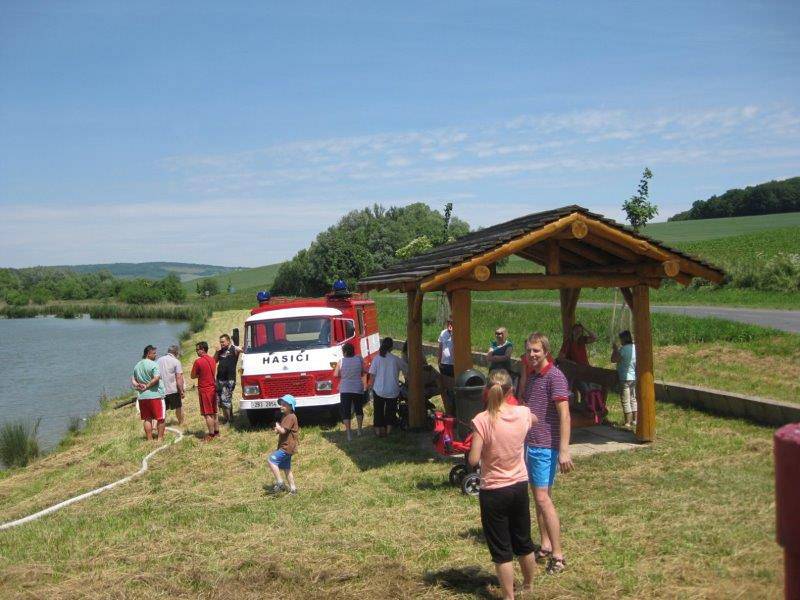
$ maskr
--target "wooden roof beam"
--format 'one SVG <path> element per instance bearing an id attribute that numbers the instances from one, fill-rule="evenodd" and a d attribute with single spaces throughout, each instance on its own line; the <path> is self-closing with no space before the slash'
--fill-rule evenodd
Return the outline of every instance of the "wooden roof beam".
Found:
<path id="1" fill-rule="evenodd" d="M 587 261 L 573 253 L 561 248 L 559 252 L 559 256 L 562 263 L 571 265 L 577 268 L 585 267 L 588 264 Z M 528 248 L 524 251 L 537 258 L 531 260 L 546 267 L 547 265 L 547 252 L 543 244 L 539 244 Z M 524 255 L 521 251 L 518 255 Z"/>
<path id="2" fill-rule="evenodd" d="M 420 290 L 424 292 L 442 288 L 448 282 L 458 278 L 470 272 L 477 266 L 490 264 L 517 252 L 526 247 L 539 242 L 563 230 L 581 217 L 580 213 L 575 212 L 556 220 L 540 228 L 500 245 L 492 250 L 485 252 L 449 269 L 432 275 L 422 280 Z"/>
<path id="3" fill-rule="evenodd" d="M 590 232 L 584 239 L 584 243 L 594 246 L 612 255 L 629 262 L 639 262 L 642 260 L 641 256 L 625 247 L 620 246 L 613 242 Z"/>
<path id="4" fill-rule="evenodd" d="M 589 260 L 591 262 L 602 265 L 606 265 L 612 262 L 614 257 L 612 257 L 605 253 L 596 249 L 589 245 L 582 242 L 566 240 L 562 241 L 562 243 L 564 248 L 571 252 Z"/>
<path id="5" fill-rule="evenodd" d="M 632 274 L 576 275 L 578 274 L 560 275 L 518 274 L 499 274 L 485 282 L 479 282 L 472 279 L 459 279 L 450 281 L 444 286 L 447 291 L 459 289 L 466 289 L 474 291 L 489 291 L 539 289 L 555 289 L 629 287 L 636 285 L 645 285 L 656 288 L 660 286 L 660 278 L 645 278 Z"/>
<path id="6" fill-rule="evenodd" d="M 630 234 L 623 230 L 614 228 L 598 220 L 591 219 L 586 221 L 590 232 L 596 236 L 613 242 L 639 255 L 646 256 L 654 260 L 665 261 L 675 257 L 671 254 L 654 246 L 645 240 L 642 240 Z"/>
<path id="7" fill-rule="evenodd" d="M 628 248 L 634 252 L 662 262 L 669 260 L 678 260 L 680 264 L 680 270 L 687 273 L 707 279 L 715 283 L 721 283 L 725 276 L 718 271 L 704 266 L 698 262 L 684 258 L 678 255 L 661 249 L 622 230 L 616 229 L 594 219 L 587 219 L 586 222 L 589 228 L 589 232 Z"/>
<path id="8" fill-rule="evenodd" d="M 662 263 L 654 262 L 636 264 L 626 263 L 617 264 L 593 267 L 593 268 L 568 270 L 567 273 L 600 275 L 603 274 L 636 274 L 641 277 L 648 278 L 656 277 L 661 278 L 667 277 L 674 278 L 678 276 L 680 272 L 680 265 L 678 260 L 666 261 Z"/>

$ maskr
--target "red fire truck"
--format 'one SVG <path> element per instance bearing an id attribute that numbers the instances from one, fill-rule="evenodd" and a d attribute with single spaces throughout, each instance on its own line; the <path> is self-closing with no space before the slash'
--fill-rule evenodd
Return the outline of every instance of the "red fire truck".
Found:
<path id="1" fill-rule="evenodd" d="M 322 298 L 310 299 L 270 298 L 267 293 L 259 292 L 259 306 L 251 310 L 251 315 L 245 323 L 241 379 L 242 398 L 240 406 L 252 424 L 259 424 L 276 417 L 279 398 L 286 394 L 294 395 L 299 410 L 313 407 L 323 407 L 333 412 L 338 410 L 340 400 L 337 381 L 333 377 L 333 371 L 342 355 L 342 345 L 347 342 L 353 344 L 356 355 L 362 356 L 367 369 L 378 350 L 380 342 L 376 307 L 373 300 L 339 289 Z"/>

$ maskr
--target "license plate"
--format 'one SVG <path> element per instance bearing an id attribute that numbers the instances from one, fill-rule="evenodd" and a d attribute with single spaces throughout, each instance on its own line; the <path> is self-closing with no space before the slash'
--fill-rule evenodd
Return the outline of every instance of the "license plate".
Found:
<path id="1" fill-rule="evenodd" d="M 278 400 L 261 400 L 259 401 L 254 401 L 250 404 L 252 408 L 278 408 Z"/>

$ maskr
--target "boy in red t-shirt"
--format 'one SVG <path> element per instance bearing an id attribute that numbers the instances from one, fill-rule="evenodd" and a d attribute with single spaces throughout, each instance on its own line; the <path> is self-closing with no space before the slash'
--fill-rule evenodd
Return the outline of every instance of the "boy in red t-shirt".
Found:
<path id="1" fill-rule="evenodd" d="M 201 414 L 204 418 L 208 429 L 208 434 L 204 437 L 204 441 L 209 441 L 220 435 L 217 411 L 216 388 L 216 381 L 215 377 L 216 365 L 214 360 L 208 353 L 208 344 L 204 340 L 196 344 L 196 351 L 198 358 L 194 361 L 191 372 L 191 379 L 197 379 L 197 387 Z"/>

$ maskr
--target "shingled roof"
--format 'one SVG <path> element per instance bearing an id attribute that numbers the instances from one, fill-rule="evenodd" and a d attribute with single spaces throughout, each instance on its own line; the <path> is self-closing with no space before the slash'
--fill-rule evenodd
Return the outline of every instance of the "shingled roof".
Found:
<path id="1" fill-rule="evenodd" d="M 719 281 L 724 275 L 723 271 L 701 259 L 690 255 L 636 232 L 629 228 L 603 216 L 576 205 L 572 205 L 531 214 L 473 232 L 451 243 L 440 246 L 424 254 L 396 263 L 385 269 L 360 280 L 357 287 L 362 290 L 389 288 L 396 289 L 418 285 L 421 281 L 478 257 L 577 212 L 589 222 L 596 221 L 623 232 L 636 239 L 648 243 L 680 260 L 682 265 L 688 273 Z M 573 248 L 565 247 L 562 254 L 566 267 L 578 272 L 583 268 L 624 264 L 631 261 L 605 252 L 603 248 L 594 246 L 587 240 L 574 240 L 569 242 Z M 547 259 L 533 247 L 515 254 L 544 265 Z M 637 261 L 646 258 L 637 256 Z M 577 241 L 581 246 L 575 247 Z"/>

